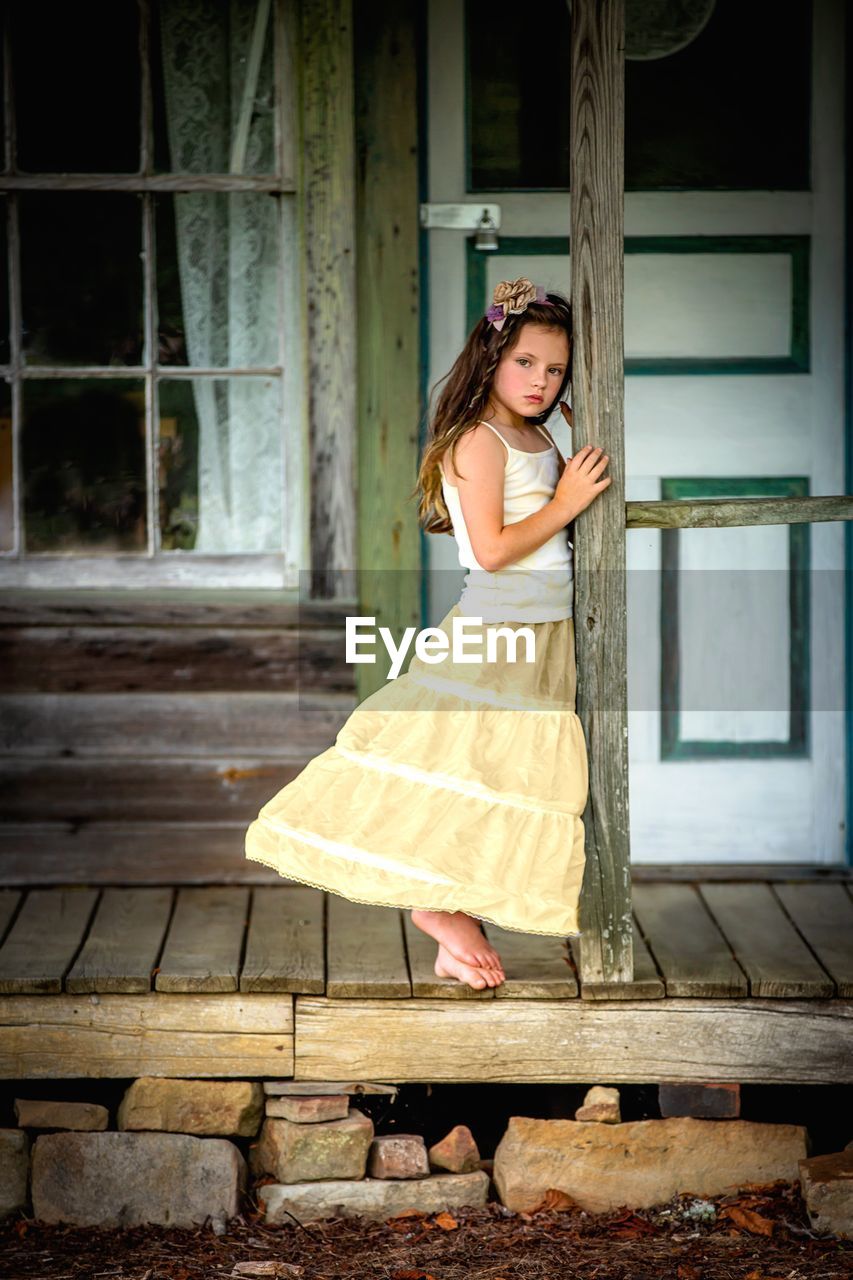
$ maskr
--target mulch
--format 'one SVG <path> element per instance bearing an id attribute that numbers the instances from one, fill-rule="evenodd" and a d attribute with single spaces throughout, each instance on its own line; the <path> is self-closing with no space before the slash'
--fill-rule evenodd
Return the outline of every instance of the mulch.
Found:
<path id="1" fill-rule="evenodd" d="M 811 1230 L 797 1183 L 745 1188 L 736 1195 L 706 1199 L 684 1194 L 651 1209 L 589 1214 L 561 1192 L 549 1192 L 536 1212 L 512 1212 L 496 1201 L 483 1207 L 428 1214 L 410 1210 L 381 1222 L 341 1218 L 306 1224 L 266 1225 L 253 1191 L 250 1211 L 231 1219 L 222 1235 L 209 1223 L 190 1231 L 152 1226 L 109 1230 L 46 1225 L 20 1214 L 0 1223 L 0 1276 L 14 1280 L 210 1280 L 231 1275 L 278 1280 L 469 1280 L 713 1280 L 827 1280 L 853 1276 L 853 1243 Z"/>

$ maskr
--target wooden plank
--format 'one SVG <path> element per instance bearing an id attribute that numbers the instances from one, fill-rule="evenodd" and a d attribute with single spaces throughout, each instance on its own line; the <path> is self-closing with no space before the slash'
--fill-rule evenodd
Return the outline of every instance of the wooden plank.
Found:
<path id="1" fill-rule="evenodd" d="M 853 498 L 849 495 L 822 495 L 763 498 L 635 500 L 626 503 L 626 528 L 685 528 L 749 526 L 820 522 L 853 519 Z"/>
<path id="2" fill-rule="evenodd" d="M 631 982 L 633 957 L 628 796 L 627 648 L 623 328 L 624 166 L 624 0 L 573 0 L 571 18 L 571 124 L 570 189 L 571 292 L 573 305 L 572 442 L 575 453 L 586 444 L 601 445 L 609 460 L 605 474 L 613 481 L 575 520 L 575 616 L 584 622 L 576 628 L 578 679 L 577 707 L 589 750 L 589 801 L 584 813 L 587 859 L 580 908 L 582 934 L 578 948 L 582 985 Z"/>
<path id="3" fill-rule="evenodd" d="M 748 994 L 747 979 L 731 953 L 728 943 L 718 928 L 694 886 L 679 884 L 633 884 L 633 908 L 643 934 L 663 975 L 667 996 L 744 996 Z"/>
<path id="4" fill-rule="evenodd" d="M 835 982 L 837 995 L 841 997 L 853 997 L 853 901 L 842 884 L 805 884 L 781 883 L 774 886 L 773 891 L 810 948 Z"/>
<path id="5" fill-rule="evenodd" d="M 324 954 L 324 905 L 322 892 L 312 888 L 289 886 L 257 888 L 252 891 L 252 906 L 244 961 L 240 975 L 240 991 L 245 992 L 287 992 L 322 993 L 325 989 Z"/>
<path id="6" fill-rule="evenodd" d="M 280 760 L 304 760 L 329 747 L 355 704 L 354 695 L 325 693 L 64 694 L 36 693 L 0 696 L 0 754 L 46 758 L 106 755 L 116 757 L 154 756 L 203 758 L 226 755 L 259 755 Z"/>
<path id="7" fill-rule="evenodd" d="M 375 0 L 368 6 L 354 6 L 355 105 L 357 246 L 356 268 L 358 403 L 358 564 L 365 567 L 359 577 L 361 612 L 400 635 L 406 626 L 421 627 L 421 539 L 416 504 L 407 499 L 416 484 L 419 460 L 418 422 L 420 418 L 418 83 L 416 43 L 417 7 L 390 0 Z M 359 700 L 383 685 L 390 661 L 383 654 L 376 663 L 355 668 Z"/>
<path id="8" fill-rule="evenodd" d="M 142 888 L 136 889 L 106 888 L 102 896 L 82 949 L 65 981 L 65 990 L 72 993 L 91 992 L 138 993 L 151 991 L 151 977 L 167 930 L 174 894 L 170 888 Z"/>
<path id="9" fill-rule="evenodd" d="M 632 924 L 633 956 L 633 976 L 629 982 L 615 984 L 611 982 L 583 981 L 581 985 L 581 998 L 585 1000 L 607 1000 L 660 999 L 666 995 L 666 990 L 654 960 L 635 920 Z M 575 967 L 581 972 L 580 939 L 570 938 L 570 944 L 574 955 Z"/>
<path id="10" fill-rule="evenodd" d="M 853 884 L 853 867 L 845 863 L 826 864 L 814 863 L 689 863 L 668 863 L 632 864 L 631 873 L 633 883 L 719 880 L 732 881 L 753 880 L 768 882 L 780 880 L 843 881 Z"/>
<path id="11" fill-rule="evenodd" d="M 330 892 L 327 896 L 327 921 L 326 938 L 327 976 L 326 995 L 336 997 L 408 997 L 412 995 L 406 958 L 401 912 L 397 909 L 359 904 Z"/>
<path id="12" fill-rule="evenodd" d="M 177 769 L 174 759 L 89 757 L 85 759 L 0 759 L 0 821 L 46 823 L 145 822 L 155 814 L 158 822 L 197 822 L 201 814 L 207 822 L 250 822 L 265 802 L 299 774 L 309 759 L 292 761 L 233 756 L 207 759 L 184 758 Z"/>
<path id="13" fill-rule="evenodd" d="M 147 884 L 282 884 L 282 878 L 274 871 L 244 857 L 245 822 L 224 823 L 94 823 L 78 829 L 72 824 L 8 824 L 0 826 L 0 882 L 9 885 L 121 884 L 128 887 Z"/>
<path id="14" fill-rule="evenodd" d="M 325 598 L 354 593 L 352 566 L 358 564 L 356 540 L 357 475 L 356 464 L 357 397 L 356 354 L 355 222 L 354 101 L 352 41 L 352 0 L 305 0 L 301 6 L 302 164 L 302 236 L 304 287 L 308 302 L 305 316 L 307 413 L 310 462 L 311 525 L 310 530 L 311 597 Z"/>
<path id="15" fill-rule="evenodd" d="M 781 908 L 768 885 L 758 884 L 720 884 L 700 885 L 700 893 L 718 926 L 728 941 L 749 982 L 751 996 L 774 997 L 828 997 L 835 994 L 835 984 L 815 959 Z"/>
<path id="16" fill-rule="evenodd" d="M 272 995 L 147 995 L 60 995 L 0 997 L 0 1079 L 131 1078 L 142 1076 L 218 1078 L 282 1077 L 293 1073 L 293 996 Z"/>
<path id="17" fill-rule="evenodd" d="M 354 668 L 345 661 L 345 630 L 290 630 L 184 626 L 150 627 L 0 627 L 0 693 L 23 693 L 27 691 L 93 693 L 118 692 L 282 692 L 311 689 L 345 693 L 355 690 Z"/>
<path id="18" fill-rule="evenodd" d="M 514 999 L 524 998 L 539 999 L 577 998 L 578 984 L 572 966 L 565 939 L 531 935 L 504 929 L 490 923 L 484 923 L 483 928 L 489 941 L 499 953 L 505 974 L 505 981 L 494 989 L 495 998 Z"/>
<path id="19" fill-rule="evenodd" d="M 81 944 L 98 897 L 98 890 L 80 887 L 54 889 L 34 889 L 29 892 L 0 950 L 0 993 L 57 993 L 62 991 L 62 982 Z"/>
<path id="20" fill-rule="evenodd" d="M 676 999 L 633 1001 L 472 1000 L 422 999 L 392 1001 L 331 1000 L 315 996 L 295 997 L 295 1080 L 359 1078 L 413 1082 L 607 1082 L 726 1081 L 745 1083 L 853 1084 L 853 1057 L 849 1050 L 853 1021 L 853 1002 L 814 1000 L 734 1000 Z"/>
<path id="21" fill-rule="evenodd" d="M 179 890 L 172 920 L 155 980 L 155 989 L 160 992 L 229 992 L 238 990 L 239 963 L 245 929 L 248 922 L 249 892 L 247 888 L 213 887 L 209 888 L 184 888 Z"/>
<path id="22" fill-rule="evenodd" d="M 189 589 L 136 589 L 132 591 L 42 589 L 36 590 L 8 588 L 0 595 L 0 627 L 148 626 L 171 629 L 186 627 L 270 628 L 279 631 L 291 629 L 302 630 L 314 628 L 341 631 L 356 600 L 307 600 L 297 591 L 271 590 L 193 588 Z"/>
<path id="23" fill-rule="evenodd" d="M 454 1000 L 494 1000 L 495 988 L 485 988 L 478 990 L 455 978 L 445 978 L 437 976 L 434 969 L 437 952 L 437 943 L 429 936 L 412 924 L 410 911 L 403 911 L 402 915 L 408 962 L 412 996 L 421 998 L 436 996 Z M 384 1077 L 393 1076 L 393 1072 L 385 1072 Z M 389 1007 L 389 1017 L 393 1018 L 393 1013 Z"/>

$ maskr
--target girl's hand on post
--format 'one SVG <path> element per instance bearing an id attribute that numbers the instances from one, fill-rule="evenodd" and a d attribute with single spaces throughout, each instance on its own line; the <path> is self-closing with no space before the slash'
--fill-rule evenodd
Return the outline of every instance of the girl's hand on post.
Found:
<path id="1" fill-rule="evenodd" d="M 569 458 L 556 487 L 552 501 L 564 510 L 567 523 L 589 506 L 593 500 L 611 484 L 612 476 L 600 477 L 608 462 L 608 455 L 603 454 L 601 447 L 586 445 Z"/>

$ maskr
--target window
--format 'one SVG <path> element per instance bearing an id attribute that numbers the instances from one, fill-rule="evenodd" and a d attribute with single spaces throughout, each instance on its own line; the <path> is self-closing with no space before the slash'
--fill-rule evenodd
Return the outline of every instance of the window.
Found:
<path id="1" fill-rule="evenodd" d="M 288 251 L 296 234 L 291 8 L 287 0 L 94 0 L 84 6 L 52 2 L 6 7 L 4 36 L 10 110 L 0 201 L 0 373 L 0 582 L 19 585 L 296 585 L 300 514 L 287 499 L 286 467 L 299 472 L 300 425 L 298 407 L 298 289 L 287 286 L 292 268 Z"/>
<path id="2" fill-rule="evenodd" d="M 625 190 L 810 189 L 809 162 L 812 6 L 810 0 L 780 0 L 771 6 L 732 0 L 686 4 L 626 5 L 625 116 Z M 524 29 L 536 48 L 536 56 L 519 56 L 520 11 L 514 0 L 466 0 L 466 46 L 468 191 L 569 190 L 570 159 L 570 7 L 565 0 L 543 0 L 527 15 L 534 25 Z M 660 56 L 660 35 L 670 35 L 674 51 Z M 684 40 L 674 39 L 683 26 Z"/>

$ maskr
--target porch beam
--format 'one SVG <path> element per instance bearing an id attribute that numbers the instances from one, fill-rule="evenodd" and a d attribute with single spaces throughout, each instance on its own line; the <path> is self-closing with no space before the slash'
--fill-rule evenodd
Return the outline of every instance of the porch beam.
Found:
<path id="1" fill-rule="evenodd" d="M 358 610 L 400 635 L 409 626 L 421 627 L 421 540 L 416 503 L 410 499 L 417 480 L 420 397 L 417 7 L 390 0 L 376 0 L 368 6 L 356 6 L 354 34 L 357 178 L 356 185 L 356 229 L 358 344 Z M 386 683 L 387 662 L 380 661 L 355 667 L 359 701 Z"/>
<path id="2" fill-rule="evenodd" d="M 352 0 L 301 0 L 302 145 L 303 236 L 305 367 L 310 478 L 310 598 L 334 598 L 352 595 L 356 547 L 356 330 L 354 110 Z"/>
<path id="3" fill-rule="evenodd" d="M 609 457 L 610 487 L 576 520 L 575 628 L 579 677 L 577 706 L 589 748 L 589 799 L 584 815 L 587 861 L 580 907 L 582 983 L 590 985 L 631 983 L 633 971 L 628 792 L 627 663 L 623 324 L 624 294 L 624 0 L 573 0 L 571 26 L 571 144 L 570 177 L 571 286 L 574 325 L 573 380 L 573 452 L 590 443 L 602 446 Z"/>

